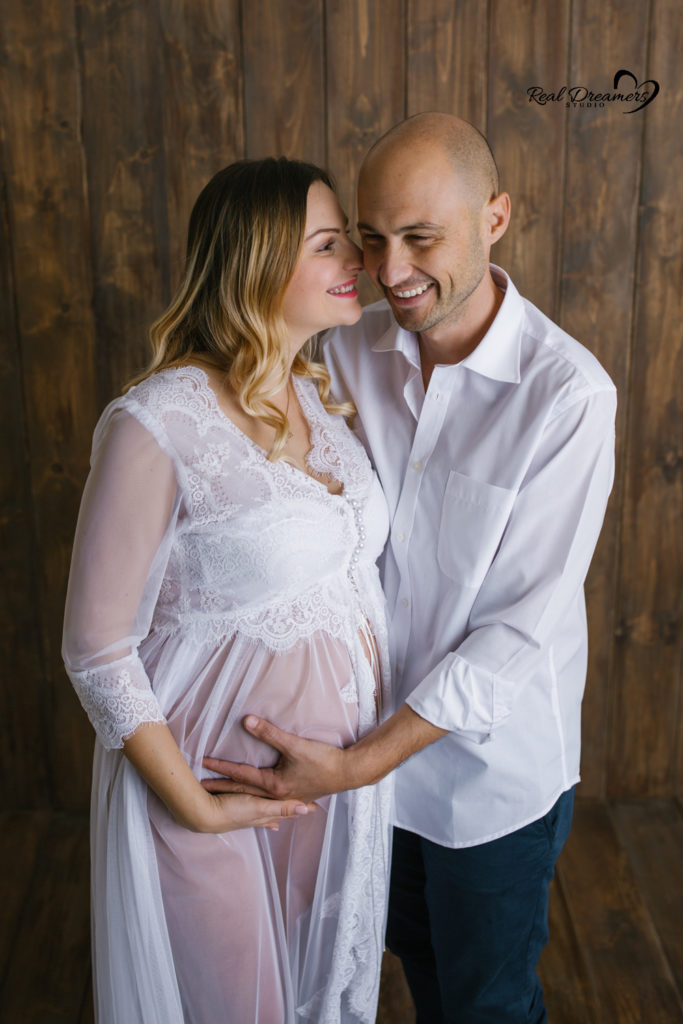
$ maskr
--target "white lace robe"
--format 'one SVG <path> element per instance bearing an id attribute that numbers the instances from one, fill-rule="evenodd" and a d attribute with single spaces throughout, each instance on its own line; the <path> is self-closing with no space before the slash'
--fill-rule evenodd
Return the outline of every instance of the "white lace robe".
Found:
<path id="1" fill-rule="evenodd" d="M 274 751 L 248 736 L 240 722 L 251 711 L 303 736 L 346 745 L 375 725 L 388 675 L 385 613 L 375 561 L 383 547 L 389 522 L 383 496 L 363 449 L 341 420 L 325 413 L 312 381 L 294 381 L 311 432 L 310 471 L 339 481 L 344 491 L 335 496 L 319 481 L 281 460 L 274 463 L 222 413 L 202 369 L 165 370 L 141 383 L 106 409 L 95 432 L 91 473 L 84 493 L 74 549 L 65 622 L 64 655 L 69 676 L 97 732 L 92 799 L 92 879 L 96 1008 L 99 1024 L 278 1024 L 374 1021 L 384 928 L 389 842 L 387 783 L 323 799 L 316 813 L 281 824 L 279 832 L 252 828 L 220 835 L 195 834 L 179 826 L 121 753 L 122 742 L 143 723 L 166 721 L 197 778 L 207 775 L 200 762 L 205 754 L 264 765 L 275 762 Z"/>

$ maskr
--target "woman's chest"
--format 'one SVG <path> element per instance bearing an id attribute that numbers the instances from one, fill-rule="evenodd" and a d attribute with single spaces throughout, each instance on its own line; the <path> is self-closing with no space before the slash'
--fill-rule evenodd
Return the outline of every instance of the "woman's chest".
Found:
<path id="1" fill-rule="evenodd" d="M 182 581 L 192 589 L 209 588 L 231 594 L 240 602 L 257 600 L 268 595 L 304 589 L 327 577 L 348 570 L 358 542 L 358 530 L 351 506 L 340 496 L 333 503 L 293 497 L 249 503 L 234 507 L 230 516 L 213 522 L 199 522 L 191 517 L 180 521 L 166 574 Z"/>

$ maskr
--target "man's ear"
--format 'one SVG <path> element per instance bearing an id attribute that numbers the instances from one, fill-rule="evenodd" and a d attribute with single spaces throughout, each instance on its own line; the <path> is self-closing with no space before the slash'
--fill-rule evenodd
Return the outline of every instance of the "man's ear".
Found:
<path id="1" fill-rule="evenodd" d="M 502 237 L 507 229 L 511 214 L 511 202 L 508 193 L 502 192 L 498 195 L 493 197 L 486 205 L 484 209 L 484 222 L 488 245 L 492 245 Z"/>

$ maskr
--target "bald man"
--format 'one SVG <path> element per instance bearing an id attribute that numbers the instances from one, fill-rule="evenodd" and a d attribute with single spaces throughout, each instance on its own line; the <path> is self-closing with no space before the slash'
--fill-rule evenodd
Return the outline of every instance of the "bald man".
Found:
<path id="1" fill-rule="evenodd" d="M 583 587 L 613 480 L 615 390 L 596 358 L 521 296 L 505 272 L 489 263 L 490 249 L 509 227 L 511 199 L 499 189 L 496 166 L 486 140 L 469 124 L 444 114 L 421 114 L 396 126 L 371 148 L 360 173 L 358 207 L 365 268 L 386 298 L 365 310 L 360 324 L 333 331 L 324 351 L 337 399 L 352 399 L 358 411 L 355 425 L 379 474 L 391 510 L 392 530 L 382 563 L 388 605 L 397 710 L 380 727 L 344 751 L 289 736 L 260 719 L 247 718 L 246 727 L 282 753 L 275 769 L 260 770 L 209 761 L 233 779 L 276 796 L 307 799 L 372 783 L 395 768 L 395 826 L 388 945 L 402 960 L 421 1024 L 539 1024 L 547 1019 L 536 966 L 547 937 L 548 888 L 557 857 L 569 831 L 574 787 L 579 778 L 580 710 L 586 670 L 586 628 Z"/>

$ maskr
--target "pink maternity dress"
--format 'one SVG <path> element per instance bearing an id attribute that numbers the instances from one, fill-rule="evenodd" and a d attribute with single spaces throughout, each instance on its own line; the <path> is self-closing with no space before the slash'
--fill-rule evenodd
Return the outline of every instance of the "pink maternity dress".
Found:
<path id="1" fill-rule="evenodd" d="M 253 711 L 302 736 L 346 746 L 375 726 L 387 704 L 388 655 L 384 608 L 376 564 L 389 528 L 384 497 L 363 449 L 341 419 L 325 412 L 312 381 L 295 378 L 296 392 L 310 428 L 309 475 L 281 460 L 274 463 L 223 414 L 201 368 L 164 369 L 108 406 L 95 431 L 91 469 L 80 512 L 72 564 L 64 634 L 64 658 L 71 680 L 97 732 L 92 797 L 92 882 L 95 997 L 98 1024 L 357 1024 L 374 1021 L 383 941 L 389 849 L 389 783 L 324 798 L 315 813 L 281 824 L 279 832 L 250 828 L 219 835 L 193 833 L 179 826 L 121 753 L 122 742 L 145 723 L 166 722 L 198 779 L 205 754 L 263 765 L 275 763 L 276 754 L 243 731 L 242 716 Z M 342 488 L 335 495 L 321 480 Z"/>

